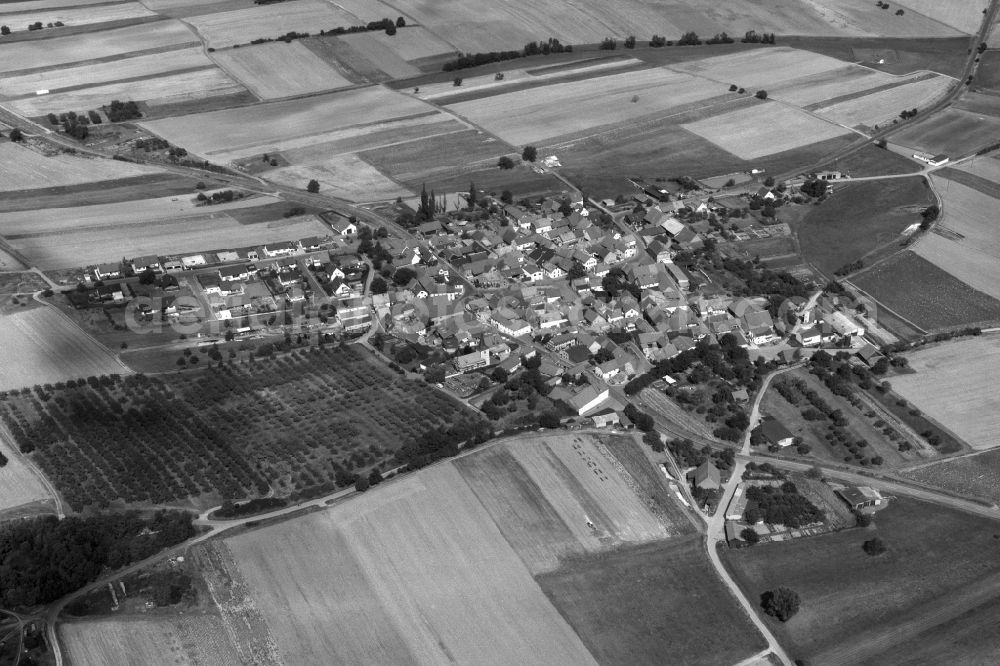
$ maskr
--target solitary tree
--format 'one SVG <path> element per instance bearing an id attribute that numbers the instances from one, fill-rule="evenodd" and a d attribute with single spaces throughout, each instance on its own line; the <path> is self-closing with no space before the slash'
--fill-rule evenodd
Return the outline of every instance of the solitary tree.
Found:
<path id="1" fill-rule="evenodd" d="M 870 556 L 877 556 L 882 554 L 887 550 L 887 546 L 879 537 L 875 537 L 863 543 L 863 551 Z"/>
<path id="2" fill-rule="evenodd" d="M 512 169 L 515 165 L 513 161 L 510 157 L 506 156 L 501 156 L 498 161 L 498 166 L 500 169 L 507 170 Z"/>
<path id="3" fill-rule="evenodd" d="M 307 185 L 306 190 L 311 193 L 318 193 L 320 188 L 319 182 L 315 179 L 311 179 Z"/>
<path id="4" fill-rule="evenodd" d="M 9 137 L 12 142 L 19 142 L 23 141 L 23 134 L 20 129 L 16 127 L 10 130 Z"/>
<path id="5" fill-rule="evenodd" d="M 751 527 L 747 527 L 742 530 L 740 534 L 741 538 L 745 541 L 751 544 L 755 544 L 759 542 L 760 538 L 759 534 Z"/>
<path id="6" fill-rule="evenodd" d="M 396 26 L 399 27 L 403 27 L 406 25 L 405 18 L 401 16 L 397 18 L 396 22 Z"/>
<path id="7" fill-rule="evenodd" d="M 766 100 L 768 96 L 768 94 L 766 90 L 759 90 L 755 93 L 755 97 L 762 100 Z"/>
<path id="8" fill-rule="evenodd" d="M 539 424 L 541 427 L 553 429 L 559 427 L 560 421 L 558 414 L 551 411 L 546 411 L 539 418 Z"/>
<path id="9" fill-rule="evenodd" d="M 501 203 L 510 204 L 513 202 L 513 196 L 511 190 L 503 190 L 500 196 Z"/>
<path id="10" fill-rule="evenodd" d="M 9 35 L 11 31 L 9 27 L 5 25 L 1 26 L 0 27 L 0 35 Z"/>
<path id="11" fill-rule="evenodd" d="M 785 622 L 798 612 L 800 605 L 800 599 L 798 594 L 794 591 L 785 587 L 779 587 L 773 590 L 770 590 L 762 594 L 761 603 L 763 610 L 768 614 L 776 618 L 781 622 Z"/>
<path id="12" fill-rule="evenodd" d="M 535 162 L 537 158 L 537 148 L 529 145 L 524 148 L 522 152 L 522 159 L 529 162 Z"/>

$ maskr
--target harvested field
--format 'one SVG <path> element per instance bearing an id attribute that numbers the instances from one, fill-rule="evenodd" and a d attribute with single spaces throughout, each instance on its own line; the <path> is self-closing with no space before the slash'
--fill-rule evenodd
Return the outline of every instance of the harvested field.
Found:
<path id="1" fill-rule="evenodd" d="M 1000 446 L 996 436 L 1000 429 L 1000 393 L 994 389 L 994 378 L 1000 371 L 1000 338 L 988 335 L 927 346 L 906 354 L 915 373 L 892 377 L 893 390 L 919 409 L 960 437 L 974 449 L 979 450 Z"/>
<path id="2" fill-rule="evenodd" d="M 883 304 L 922 329 L 929 330 L 990 322 L 1000 319 L 1000 301 L 976 290 L 912 251 L 905 251 L 852 278 L 852 282 Z M 932 234 L 920 242 L 922 246 L 936 236 Z M 887 321 L 887 326 L 892 330 L 891 321 Z"/>
<path id="3" fill-rule="evenodd" d="M 915 253 L 951 277 L 979 293 L 992 299 L 1000 298 L 1000 267 L 993 252 L 979 250 L 963 239 L 957 240 L 949 235 L 945 236 L 935 233 L 923 237 L 913 249 Z M 992 316 L 982 321 L 993 321 L 996 317 Z"/>
<path id="4" fill-rule="evenodd" d="M 1000 115 L 1000 95 L 993 91 L 981 92 L 976 92 L 966 91 L 952 106 L 952 108 L 961 109 L 977 114 L 983 114 L 992 116 L 996 116 Z M 985 55 L 998 52 L 992 51 L 988 51 Z M 996 85 L 1000 86 L 1000 81 Z"/>
<path id="5" fill-rule="evenodd" d="M 779 640 L 794 657 L 816 664 L 905 663 L 880 658 L 886 651 L 918 646 L 932 653 L 941 647 L 927 642 L 929 631 L 993 600 L 1000 594 L 1000 570 L 997 563 L 996 522 L 906 498 L 895 498 L 876 518 L 874 528 L 852 529 L 740 550 L 723 550 L 722 558 L 749 598 L 758 599 L 763 591 L 782 585 L 795 589 L 801 597 L 801 610 L 786 623 L 766 619 Z M 889 547 L 885 554 L 872 558 L 863 552 L 862 543 L 876 535 Z"/>
<path id="6" fill-rule="evenodd" d="M 4 433 L 0 437 L 0 450 L 7 459 L 7 463 L 0 469 L 0 511 L 4 511 L 35 502 L 53 500 L 52 496 L 35 472 L 27 466 L 21 456 L 7 440 Z"/>
<path id="7" fill-rule="evenodd" d="M 984 194 L 1000 199 L 1000 192 L 998 188 L 1000 184 L 1000 160 L 990 156 L 974 157 L 959 164 L 948 166 L 940 170 L 936 175 L 972 188 L 977 190 Z"/>
<path id="8" fill-rule="evenodd" d="M 796 148 L 841 136 L 848 132 L 844 128 L 824 122 L 796 109 L 773 103 L 764 103 L 683 125 L 684 129 L 699 135 L 740 158 L 748 160 Z"/>
<path id="9" fill-rule="evenodd" d="M 0 212 L 26 211 L 42 208 L 62 208 L 132 201 L 142 197 L 189 196 L 194 192 L 197 181 L 193 178 L 164 173 L 155 173 L 83 184 L 55 186 L 34 190 L 23 189 L 5 193 L 0 200 Z M 223 184 L 209 178 L 204 181 L 210 189 L 214 189 Z M 71 166 L 67 163 L 66 170 L 73 174 Z M 127 164 L 112 160 L 113 164 Z"/>
<path id="10" fill-rule="evenodd" d="M 321 663 L 336 655 L 346 663 L 369 661 L 392 663 L 433 662 L 448 659 L 462 664 L 480 661 L 485 654 L 499 663 L 593 664 L 593 660 L 575 634 L 546 599 L 454 467 L 448 464 L 429 468 L 330 509 L 226 541 L 287 663 Z M 330 575 L 331 567 L 345 575 Z"/>
<path id="11" fill-rule="evenodd" d="M 391 36 L 382 31 L 367 32 L 341 36 L 340 39 L 355 47 L 362 53 L 374 53 L 380 51 L 388 51 L 394 54 L 400 59 L 409 62 L 455 52 L 454 47 L 436 37 L 427 29 L 417 26 L 408 26 L 397 30 L 396 34 Z M 362 46 L 361 42 L 376 45 L 374 49 L 370 46 Z M 372 61 L 378 64 L 377 60 Z"/>
<path id="12" fill-rule="evenodd" d="M 904 472 L 903 476 L 968 497 L 976 497 L 996 503 L 1000 501 L 1000 450 L 992 449 L 980 453 L 952 458 Z"/>
<path id="13" fill-rule="evenodd" d="M 404 145 L 413 141 L 438 137 L 468 130 L 468 125 L 441 113 L 378 123 L 329 132 L 322 136 L 323 141 L 311 143 L 298 148 L 283 150 L 282 154 L 289 163 L 296 164 L 309 164 L 324 160 L 333 155 L 339 155 L 361 151 L 368 151 Z"/>
<path id="14" fill-rule="evenodd" d="M 844 158 L 840 158 L 827 166 L 832 170 L 839 170 L 853 177 L 880 175 L 894 175 L 917 172 L 921 170 L 920 164 L 904 156 L 886 149 L 882 149 L 872 144 L 868 144 L 859 150 Z"/>
<path id="15" fill-rule="evenodd" d="M 321 162 L 307 165 L 283 167 L 269 172 L 267 177 L 271 180 L 292 187 L 303 188 L 313 178 L 319 182 L 321 192 L 353 201 L 362 202 L 372 202 L 411 196 L 413 192 L 386 176 L 356 155 L 348 154 L 331 157 Z"/>
<path id="16" fill-rule="evenodd" d="M 538 577 L 538 583 L 581 638 L 599 662 L 611 664 L 662 664 L 668 654 L 670 663 L 710 665 L 739 662 L 766 647 L 763 639 L 713 571 L 698 536 L 687 536 L 668 541 L 623 548 L 596 555 L 574 558 L 558 570 Z"/>
<path id="17" fill-rule="evenodd" d="M 977 70 L 975 80 L 975 87 L 980 87 L 989 89 L 992 91 L 1000 91 L 1000 52 L 992 50 L 983 53 L 980 57 L 980 64 Z M 990 46 L 995 48 L 996 34 L 999 31 L 995 25 L 990 40 Z M 970 93 L 965 93 L 963 97 L 967 96 Z"/>
<path id="18" fill-rule="evenodd" d="M 928 17 L 934 20 L 968 34 L 975 34 L 978 30 L 983 19 L 982 11 L 990 4 L 984 0 L 900 0 L 897 4 L 902 5 L 908 9 Z"/>
<path id="19" fill-rule="evenodd" d="M 155 13 L 150 11 L 138 2 L 124 2 L 115 4 L 109 3 L 85 7 L 63 7 L 56 9 L 33 8 L 29 11 L 7 12 L 0 12 L 0 24 L 9 26 L 13 32 L 27 31 L 30 24 L 39 21 L 44 25 L 58 21 L 62 22 L 68 26 L 74 26 L 103 23 L 137 18 L 156 17 Z M 5 4 L 4 8 L 21 9 L 19 3 Z M 56 33 L 59 28 L 51 28 Z"/>
<path id="20" fill-rule="evenodd" d="M 245 108 L 216 111 L 141 123 L 146 129 L 211 161 L 223 163 L 267 152 L 274 152 L 306 146 L 323 141 L 325 133 L 407 117 L 439 114 L 437 110 L 425 103 L 380 87 L 371 87 L 320 96 L 258 105 Z"/>
<path id="21" fill-rule="evenodd" d="M 26 98 L 8 103 L 10 107 L 23 115 L 31 117 L 44 115 L 49 112 L 58 113 L 70 110 L 84 110 L 95 109 L 116 99 L 146 101 L 152 106 L 182 102 L 209 97 L 235 94 L 244 91 L 243 87 L 214 66 L 199 70 L 144 79 L 119 82 L 83 88 L 71 92 Z"/>
<path id="22" fill-rule="evenodd" d="M 495 169 L 498 157 L 515 151 L 511 146 L 476 130 L 467 130 L 409 141 L 359 153 L 359 157 L 388 175 L 413 189 L 419 189 L 420 184 L 441 175 L 469 169 L 479 163 Z"/>
<path id="23" fill-rule="evenodd" d="M 826 70 L 812 75 L 791 79 L 781 84 L 768 89 L 769 97 L 801 107 L 819 103 L 842 96 L 861 93 L 884 85 L 896 83 L 898 79 L 889 75 L 858 66 L 846 66 L 838 69 Z"/>
<path id="24" fill-rule="evenodd" d="M 932 38 L 880 37 L 810 37 L 782 36 L 781 43 L 792 47 L 823 54 L 853 63 L 859 62 L 870 68 L 896 75 L 905 75 L 925 70 L 936 72 L 948 76 L 958 77 L 963 72 L 969 44 L 968 37 L 952 31 L 950 36 Z M 874 4 L 865 7 L 874 12 Z M 879 15 L 890 13 L 879 10 Z M 934 24 L 941 28 L 942 24 Z"/>
<path id="25" fill-rule="evenodd" d="M 635 479 L 623 468 L 619 469 L 594 437 L 563 436 L 540 439 L 515 440 L 460 459 L 455 463 L 506 539 L 533 573 L 555 570 L 564 558 L 572 554 L 601 551 L 627 543 L 640 543 L 691 531 L 690 524 L 677 509 L 668 515 L 665 510 L 643 505 L 647 495 L 640 495 Z"/>
<path id="26" fill-rule="evenodd" d="M 187 20 L 199 33 L 207 47 L 222 48 L 240 44 L 246 44 L 257 38 L 276 38 L 289 32 L 318 33 L 320 29 L 327 29 L 358 24 L 358 19 L 353 14 L 340 10 L 336 5 L 318 0 L 298 0 L 294 2 L 263 5 L 250 8 L 191 17 Z M 363 23 L 380 17 L 367 18 Z"/>
<path id="27" fill-rule="evenodd" d="M 276 42 L 214 52 L 213 56 L 217 64 L 262 99 L 272 99 L 351 86 L 352 82 L 342 76 L 298 40 L 290 43 Z"/>
<path id="28" fill-rule="evenodd" d="M 126 374 L 128 370 L 115 359 L 108 349 L 98 344 L 68 319 L 51 307 L 40 307 L 0 316 L 0 366 L 5 370 L 0 376 L 0 390 L 5 391 L 40 384 L 53 383 L 67 379 L 115 373 Z"/>
<path id="29" fill-rule="evenodd" d="M 544 0 L 540 2 L 501 4 L 478 1 L 474 2 L 442 4 L 417 0 L 401 0 L 392 4 L 398 10 L 463 52 L 478 52 L 499 51 L 522 47 L 526 43 L 551 36 L 573 45 L 598 43 L 610 34 L 622 38 L 629 34 L 646 34 L 654 25 L 660 33 L 678 37 L 687 29 L 698 29 L 671 23 L 670 18 L 657 8 L 637 0 L 622 0 L 612 6 L 598 0 L 586 0 L 571 3 L 564 0 Z"/>
<path id="30" fill-rule="evenodd" d="M 899 133 L 893 135 L 893 143 L 904 145 L 912 148 L 916 151 L 924 151 L 932 154 L 945 153 L 955 159 L 973 153 L 980 148 L 1000 141 L 1000 118 L 988 115 L 982 115 L 956 109 L 948 109 L 910 127 Z"/>
<path id="31" fill-rule="evenodd" d="M 46 11 L 54 7 L 64 8 L 98 4 L 108 1 L 106 0 L 19 0 L 15 6 L 19 12 L 40 11 Z M 14 5 L 15 3 L 8 3 Z"/>
<path id="32" fill-rule="evenodd" d="M 355 83 L 374 83 L 386 81 L 389 77 L 349 45 L 338 38 L 333 36 L 322 36 L 297 40 L 329 65 L 338 71 L 342 76 Z"/>
<path id="33" fill-rule="evenodd" d="M 870 128 L 892 122 L 901 111 L 915 108 L 919 111 L 947 93 L 956 81 L 948 77 L 938 76 L 933 78 L 920 80 L 900 86 L 822 107 L 815 109 L 817 115 L 847 127 L 860 127 Z"/>
<path id="34" fill-rule="evenodd" d="M 449 110 L 476 123 L 512 144 L 519 145 L 571 134 L 606 125 L 618 125 L 727 94 L 724 86 L 714 90 L 703 81 L 689 75 L 656 68 L 623 74 L 602 76 L 566 83 L 556 83 L 540 88 L 512 92 L 449 106 Z M 568 116 L 565 111 L 570 107 L 575 112 Z"/>
<path id="35" fill-rule="evenodd" d="M 416 65 L 411 64 L 380 42 L 370 38 L 371 33 L 358 33 L 353 35 L 340 36 L 335 39 L 347 45 L 357 54 L 391 79 L 406 79 L 420 75 L 421 71 Z"/>
<path id="36" fill-rule="evenodd" d="M 242 244 L 261 244 L 271 241 L 294 239 L 327 233 L 329 229 L 313 215 L 275 220 L 246 227 L 227 215 L 226 210 L 255 207 L 276 202 L 272 197 L 260 197 L 206 207 L 195 208 L 185 199 L 177 201 L 167 198 L 80 207 L 14 212 L 0 215 L 0 234 L 43 269 L 69 268 L 147 254 L 169 254 L 232 247 L 237 237 Z"/>
<path id="37" fill-rule="evenodd" d="M 0 70 L 7 72 L 55 67 L 71 63 L 112 57 L 127 53 L 134 53 L 183 45 L 198 45 L 197 36 L 180 21 L 166 20 L 145 24 L 70 36 L 5 45 L 0 44 Z"/>
<path id="38" fill-rule="evenodd" d="M 38 189 L 129 178 L 146 174 L 161 173 L 157 168 L 111 160 L 81 157 L 62 153 L 51 156 L 46 156 L 15 143 L 0 143 L 0 190 L 6 191 Z"/>
<path id="39" fill-rule="evenodd" d="M 718 56 L 671 65 L 671 69 L 715 81 L 726 86 L 733 84 L 745 88 L 752 93 L 759 88 L 777 88 L 780 84 L 806 77 L 831 72 L 842 72 L 845 67 L 843 62 L 823 55 L 780 46 L 772 48 Z"/>
<path id="40" fill-rule="evenodd" d="M 159 617 L 155 619 L 106 620 L 59 622 L 58 629 L 60 643 L 69 662 L 74 665 L 99 666 L 121 666 L 127 664 L 142 664 L 146 666 L 196 666 L 200 664 L 210 664 L 222 666 L 237 666 L 241 663 L 219 617 L 215 615 L 200 615 L 189 617 Z"/>
<path id="41" fill-rule="evenodd" d="M 36 90 L 47 89 L 52 94 L 60 93 L 65 89 L 74 89 L 128 79 L 147 78 L 175 71 L 212 67 L 212 61 L 207 58 L 201 47 L 187 47 L 159 53 L 117 59 L 112 61 L 73 67 L 64 67 L 17 76 L 6 77 L 0 80 L 0 95 L 12 97 L 34 95 Z M 65 109 L 81 111 L 75 107 Z"/>
<path id="42" fill-rule="evenodd" d="M 902 231 L 921 221 L 920 212 L 936 201 L 923 177 L 915 176 L 911 178 L 879 181 L 849 182 L 836 185 L 834 193 L 818 206 L 808 206 L 804 218 L 791 224 L 798 237 L 803 258 L 831 278 L 837 270 L 860 259 L 878 248 L 902 240 Z"/>

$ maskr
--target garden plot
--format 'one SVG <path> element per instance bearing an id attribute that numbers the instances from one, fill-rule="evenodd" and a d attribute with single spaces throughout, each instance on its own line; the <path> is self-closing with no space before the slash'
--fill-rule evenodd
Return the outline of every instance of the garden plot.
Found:
<path id="1" fill-rule="evenodd" d="M 873 127 L 891 122 L 903 111 L 915 108 L 920 110 L 946 94 L 956 81 L 950 77 L 936 76 L 864 96 L 832 104 L 815 110 L 816 114 L 833 122 L 849 127 Z"/>
<path id="2" fill-rule="evenodd" d="M 0 316 L 0 367 L 4 368 L 0 376 L 0 390 L 7 390 L 83 377 L 115 373 L 123 374 L 128 372 L 106 348 L 98 344 L 68 319 L 48 306 Z"/>
<path id="3" fill-rule="evenodd" d="M 52 156 L 46 156 L 15 143 L 0 143 L 0 191 L 11 191 L 54 187 L 119 179 L 149 174 L 161 173 L 158 168 L 107 159 L 87 158 L 60 153 Z"/>
<path id="4" fill-rule="evenodd" d="M 88 621 L 61 622 L 58 626 L 59 639 L 70 663 L 91 666 L 128 666 L 134 664 L 149 666 L 196 666 L 200 664 L 211 664 L 221 666 L 237 666 L 241 663 L 236 657 L 236 652 L 218 616 L 211 615 L 184 618 L 162 617 L 154 619 L 111 619 Z"/>
<path id="5" fill-rule="evenodd" d="M 0 72 L 13 72 L 58 67 L 71 63 L 112 57 L 127 53 L 159 50 L 182 45 L 200 45 L 196 35 L 180 21 L 166 20 L 134 26 L 86 33 L 69 36 L 4 45 L 0 43 Z"/>
<path id="6" fill-rule="evenodd" d="M 604 76 L 512 92 L 451 105 L 446 107 L 461 117 L 467 118 L 514 145 L 521 145 L 602 126 L 627 123 L 641 118 L 712 98 L 725 93 L 725 88 L 714 89 L 698 78 L 660 68 Z"/>
<path id="7" fill-rule="evenodd" d="M 168 118 L 141 123 L 146 129 L 211 161 L 223 163 L 264 153 L 304 147 L 323 140 L 323 134 L 353 127 L 362 127 L 399 118 L 436 115 L 441 119 L 448 117 L 428 104 L 381 87 L 369 87 L 320 96 Z"/>
<path id="8" fill-rule="evenodd" d="M 131 19 L 153 17 L 158 16 L 138 2 L 125 2 L 114 4 L 110 3 L 87 7 L 64 7 L 56 9 L 43 9 L 39 8 L 15 13 L 7 12 L 0 12 L 0 24 L 9 26 L 13 32 L 27 31 L 29 25 L 39 21 L 44 25 L 50 23 L 61 22 L 68 26 L 94 24 Z M 19 3 L 5 4 L 4 8 L 8 7 L 21 9 Z"/>
<path id="9" fill-rule="evenodd" d="M 846 129 L 818 119 L 802 111 L 774 103 L 765 103 L 682 125 L 686 129 L 710 141 L 725 150 L 743 159 L 750 160 L 838 137 L 848 133 Z"/>
<path id="10" fill-rule="evenodd" d="M 711 57 L 671 65 L 670 69 L 715 81 L 726 86 L 733 84 L 753 92 L 759 88 L 769 89 L 795 79 L 844 69 L 844 61 L 815 53 L 783 47 L 777 47 Z"/>
<path id="11" fill-rule="evenodd" d="M 348 663 L 367 661 L 391 663 L 481 662 L 487 654 L 494 663 L 594 664 L 579 638 L 546 598 L 453 466 L 446 464 L 429 468 L 328 510 L 228 540 L 232 553 L 287 663 L 320 663 L 331 659 Z"/>
<path id="12" fill-rule="evenodd" d="M 153 77 L 174 71 L 213 67 L 212 61 L 207 58 L 201 47 L 190 47 L 165 52 L 118 59 L 112 61 L 78 66 L 65 67 L 0 79 L 0 95 L 9 97 L 34 95 L 37 90 L 43 89 L 55 94 L 66 88 L 78 88 L 128 79 Z"/>
<path id="13" fill-rule="evenodd" d="M 1000 339 L 992 334 L 928 346 L 907 354 L 911 367 L 916 373 L 894 376 L 891 381 L 894 391 L 960 437 L 977 451 L 1000 446 L 997 434 L 1000 430 L 1000 392 L 995 390 L 995 377 L 1000 371 Z"/>
<path id="14" fill-rule="evenodd" d="M 276 38 L 289 32 L 317 33 L 322 29 L 329 30 L 338 27 L 356 25 L 359 21 L 353 14 L 339 9 L 333 4 L 317 0 L 297 0 L 293 2 L 262 5 L 244 9 L 197 16 L 187 19 L 202 37 L 206 47 L 221 48 L 248 43 L 257 38 Z"/>
<path id="15" fill-rule="evenodd" d="M 22 115 L 33 117 L 73 110 L 79 111 L 99 108 L 115 99 L 145 101 L 154 106 L 244 92 L 244 88 L 214 66 L 204 69 L 178 74 L 171 74 L 152 78 L 114 83 L 83 88 L 64 93 L 24 98 L 9 103 L 10 107 Z"/>
<path id="16" fill-rule="evenodd" d="M 213 57 L 218 65 L 262 99 L 272 99 L 307 93 L 329 90 L 350 86 L 352 82 L 342 76 L 332 67 L 298 41 L 288 43 L 276 42 L 214 52 Z"/>

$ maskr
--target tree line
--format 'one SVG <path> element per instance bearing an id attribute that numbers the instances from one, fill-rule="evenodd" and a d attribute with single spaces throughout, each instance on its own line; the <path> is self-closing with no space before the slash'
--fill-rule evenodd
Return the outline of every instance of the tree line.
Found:
<path id="1" fill-rule="evenodd" d="M 495 62 L 499 62 L 536 55 L 548 55 L 552 53 L 572 52 L 574 48 L 570 45 L 563 45 L 558 39 L 550 38 L 543 43 L 535 41 L 527 44 L 520 50 L 497 51 L 474 53 L 466 53 L 453 60 L 445 62 L 441 69 L 446 72 L 474 67 Z"/>

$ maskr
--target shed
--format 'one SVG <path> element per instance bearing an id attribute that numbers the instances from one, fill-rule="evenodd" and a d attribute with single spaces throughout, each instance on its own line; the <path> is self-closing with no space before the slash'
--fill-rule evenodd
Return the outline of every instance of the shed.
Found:
<path id="1" fill-rule="evenodd" d="M 790 446 L 794 440 L 794 436 L 783 424 L 773 417 L 768 416 L 763 419 L 759 427 L 760 432 L 768 443 L 782 447 Z"/>

